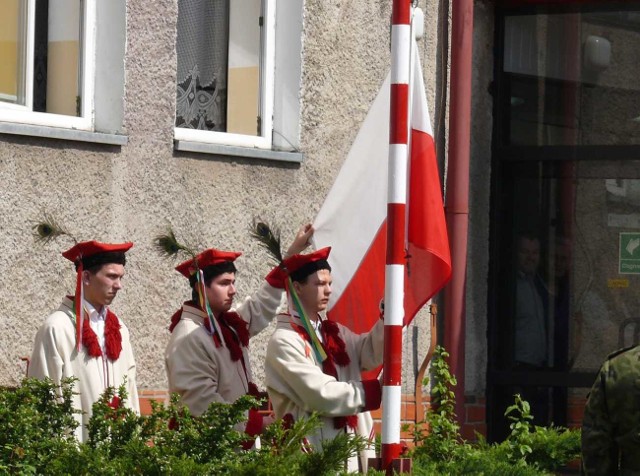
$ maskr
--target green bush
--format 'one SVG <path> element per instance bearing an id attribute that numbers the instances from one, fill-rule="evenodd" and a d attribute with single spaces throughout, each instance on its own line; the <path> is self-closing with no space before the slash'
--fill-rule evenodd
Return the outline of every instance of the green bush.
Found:
<path id="1" fill-rule="evenodd" d="M 363 448 L 365 440 L 344 435 L 324 444 L 323 451 L 307 453 L 300 451 L 305 436 L 318 428 L 320 424 L 318 415 L 296 422 L 287 430 L 278 422 L 269 426 L 262 437 L 262 449 L 254 451 L 243 451 L 240 446 L 247 436 L 235 429 L 244 421 L 247 410 L 260 404 L 253 397 L 243 397 L 233 404 L 212 403 L 203 416 L 193 417 L 187 408 L 179 405 L 177 395 L 173 395 L 168 406 L 153 402 L 151 416 L 139 416 L 123 406 L 127 396 L 124 387 L 107 390 L 93 408 L 93 414 L 88 426 L 88 441 L 79 445 L 73 433 L 77 426 L 72 406 L 73 380 L 65 380 L 59 387 L 49 380 L 41 381 L 27 378 L 18 389 L 0 391 L 0 474 L 82 475 L 252 475 L 265 476 L 287 474 L 322 476 L 343 473 L 345 459 Z M 117 394 L 120 404 L 113 409 L 109 404 Z"/>
<path id="2" fill-rule="evenodd" d="M 522 476 L 548 474 L 555 472 L 580 455 L 580 431 L 558 427 L 533 427 L 529 403 L 516 394 L 514 404 L 506 410 L 505 415 L 510 421 L 510 435 L 502 443 L 488 444 L 480 434 L 476 443 L 471 443 L 463 440 L 456 422 L 455 407 L 455 395 L 453 390 L 457 380 L 450 373 L 446 360 L 448 354 L 440 345 L 436 350 L 431 366 L 431 372 L 433 376 L 432 393 L 432 404 L 425 419 L 414 432 L 414 441 L 416 446 L 412 453 L 414 460 L 414 474 L 419 476 L 432 475 L 453 475 L 474 474 L 504 476 Z"/>

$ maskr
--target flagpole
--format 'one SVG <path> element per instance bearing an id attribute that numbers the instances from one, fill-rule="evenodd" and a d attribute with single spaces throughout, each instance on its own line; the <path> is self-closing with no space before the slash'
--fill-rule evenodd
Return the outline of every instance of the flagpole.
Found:
<path id="1" fill-rule="evenodd" d="M 385 276 L 385 319 L 382 403 L 382 468 L 389 470 L 393 460 L 401 455 L 400 432 L 402 355 L 402 335 L 404 312 L 404 276 L 406 257 L 405 243 L 406 227 L 406 200 L 408 152 L 408 112 L 411 32 L 410 27 L 410 0 L 393 0 L 391 34 L 390 134 L 389 145 L 387 216 L 387 242 Z"/>

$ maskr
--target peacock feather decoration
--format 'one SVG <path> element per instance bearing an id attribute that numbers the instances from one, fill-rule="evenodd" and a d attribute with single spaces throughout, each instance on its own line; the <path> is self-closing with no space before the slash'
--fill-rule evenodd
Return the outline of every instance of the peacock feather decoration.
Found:
<path id="1" fill-rule="evenodd" d="M 300 319 L 305 330 L 311 341 L 311 345 L 319 361 L 322 362 L 328 357 L 304 309 L 292 283 L 291 277 L 287 276 L 285 287 L 288 299 L 287 299 L 290 311 L 295 310 Z M 264 221 L 256 218 L 253 222 L 251 229 L 251 236 L 259 241 L 261 246 L 265 248 L 278 265 L 284 267 L 283 258 L 281 250 L 280 230 L 272 227 Z"/>
<path id="2" fill-rule="evenodd" d="M 161 255 L 168 258 L 174 258 L 181 254 L 184 254 L 191 258 L 195 259 L 197 253 L 190 247 L 177 241 L 173 228 L 169 227 L 165 234 L 161 234 L 156 237 L 154 241 L 156 248 Z"/>
<path id="3" fill-rule="evenodd" d="M 42 244 L 46 244 L 55 239 L 62 236 L 67 236 L 73 240 L 77 244 L 78 240 L 56 221 L 52 216 L 45 212 L 44 211 L 43 217 L 40 221 L 36 221 L 33 225 L 32 228 L 35 240 Z"/>
<path id="4" fill-rule="evenodd" d="M 251 237 L 257 240 L 261 246 L 267 250 L 272 258 L 275 262 L 275 264 L 281 264 L 283 260 L 281 246 L 280 229 L 270 227 L 268 223 L 258 218 L 254 218 L 250 231 Z"/>

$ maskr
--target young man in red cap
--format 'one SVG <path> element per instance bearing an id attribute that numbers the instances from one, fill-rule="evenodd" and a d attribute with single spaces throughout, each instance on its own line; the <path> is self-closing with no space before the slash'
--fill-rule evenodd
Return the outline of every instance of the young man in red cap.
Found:
<path id="1" fill-rule="evenodd" d="M 275 277 L 277 269 L 271 272 L 256 293 L 234 309 L 236 268 L 234 262 L 241 253 L 209 249 L 175 268 L 189 280 L 192 290 L 192 300 L 184 303 L 181 309 L 172 316 L 170 329 L 172 333 L 165 354 L 165 361 L 170 391 L 179 393 L 183 404 L 196 416 L 203 414 L 212 402 L 232 403 L 241 396 L 247 394 L 258 396 L 257 388 L 253 380 L 249 355 L 249 339 L 264 329 L 275 316 L 282 297 L 282 280 Z M 285 256 L 297 253 L 305 249 L 314 231 L 310 224 L 301 227 Z M 248 434 L 257 435 L 262 429 L 262 418 L 255 412 L 250 412 L 246 430 Z"/>
<path id="2" fill-rule="evenodd" d="M 265 367 L 266 384 L 276 417 L 294 421 L 309 417 L 312 412 L 319 412 L 323 425 L 315 434 L 308 436 L 309 443 L 320 449 L 322 440 L 331 439 L 341 432 L 356 434 L 372 439 L 373 422 L 368 411 L 380 407 L 381 387 L 378 379 L 362 380 L 360 371 L 374 369 L 382 364 L 384 325 L 381 319 L 369 333 L 358 335 L 343 326 L 323 317 L 322 313 L 326 310 L 331 292 L 331 268 L 327 260 L 331 248 L 324 248 L 311 254 L 294 256 L 284 260 L 282 267 L 290 278 L 288 294 L 289 302 L 289 313 L 277 315 L 277 327 L 268 344 Z M 361 454 L 348 459 L 347 471 L 366 471 L 368 458 L 375 456 L 372 445 Z"/>
<path id="3" fill-rule="evenodd" d="M 28 371 L 28 376 L 42 379 L 48 377 L 58 384 L 62 378 L 77 377 L 74 389 L 73 406 L 84 413 L 75 415 L 79 425 L 75 433 L 80 443 L 88 439 L 87 424 L 92 414 L 92 406 L 99 398 L 107 387 L 118 387 L 125 382 L 128 394 L 125 405 L 139 413 L 139 405 L 136 384 L 136 368 L 127 327 L 108 307 L 121 289 L 126 260 L 125 253 L 132 247 L 133 243 L 109 244 L 94 241 L 80 242 L 62 255 L 75 264 L 77 274 L 76 295 L 66 296 L 58 310 L 49 316 L 36 334 L 34 348 Z M 114 398 L 112 405 L 122 404 L 119 399 Z"/>

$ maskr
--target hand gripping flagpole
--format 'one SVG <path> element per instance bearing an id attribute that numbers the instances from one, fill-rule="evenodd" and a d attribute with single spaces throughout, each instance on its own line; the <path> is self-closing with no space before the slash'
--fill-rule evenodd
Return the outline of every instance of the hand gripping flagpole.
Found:
<path id="1" fill-rule="evenodd" d="M 387 218 L 387 243 L 385 277 L 385 319 L 382 403 L 382 468 L 389 470 L 393 460 L 398 458 L 401 452 L 400 435 L 402 353 L 402 335 L 404 312 L 404 276 L 406 257 L 405 243 L 406 233 L 407 172 L 409 131 L 408 127 L 409 107 L 410 48 L 411 40 L 410 15 L 411 0 L 393 0 L 391 36 L 390 136 L 389 145 Z"/>

